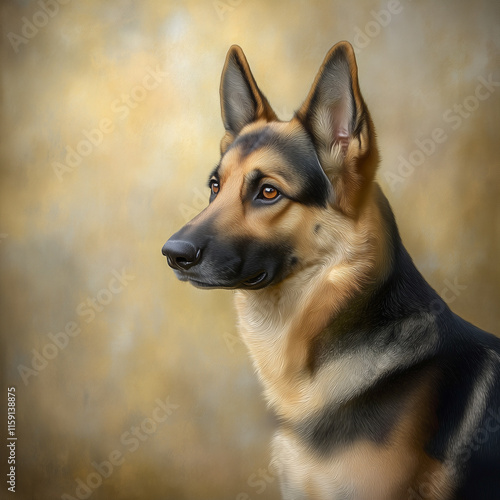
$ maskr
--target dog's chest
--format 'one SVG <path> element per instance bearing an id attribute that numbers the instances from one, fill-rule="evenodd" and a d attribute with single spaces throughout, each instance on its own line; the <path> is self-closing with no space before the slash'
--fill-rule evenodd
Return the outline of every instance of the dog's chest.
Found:
<path id="1" fill-rule="evenodd" d="M 351 500 L 388 500 L 402 498 L 402 478 L 397 478 L 411 466 L 411 457 L 397 457 L 389 451 L 382 454 L 367 443 L 360 443 L 346 450 L 339 451 L 326 458 L 320 457 L 306 449 L 296 439 L 284 432 L 278 432 L 273 441 L 273 465 L 280 478 L 283 499 Z M 403 463 L 395 460 L 402 459 Z"/>
<path id="2" fill-rule="evenodd" d="M 235 297 L 235 303 L 238 314 L 239 332 L 248 349 L 259 377 L 264 385 L 266 398 L 275 411 L 282 416 L 296 412 L 310 396 L 310 383 L 307 364 L 311 341 L 315 334 L 324 327 L 326 314 L 321 308 L 314 307 L 316 290 L 314 287 L 298 289 L 293 288 L 288 292 L 283 292 L 279 295 L 266 294 L 252 295 L 237 293 Z"/>
<path id="3" fill-rule="evenodd" d="M 326 456 L 321 456 L 306 448 L 292 435 L 286 431 L 280 431 L 274 436 L 272 466 L 280 481 L 283 500 L 406 500 L 410 498 L 419 498 L 419 491 L 425 491 L 425 498 L 436 500 L 448 500 L 451 494 L 450 481 L 450 472 L 442 465 L 430 460 L 423 463 L 416 454 L 398 443 L 394 445 L 379 446 L 367 441 L 360 441 Z"/>

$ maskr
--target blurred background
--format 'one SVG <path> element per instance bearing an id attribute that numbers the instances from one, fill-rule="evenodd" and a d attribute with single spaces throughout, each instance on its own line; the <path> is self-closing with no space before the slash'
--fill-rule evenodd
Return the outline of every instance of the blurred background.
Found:
<path id="1" fill-rule="evenodd" d="M 1 132 L 0 237 L 1 289 L 2 421 L 6 421 L 7 387 L 16 387 L 16 498 L 25 499 L 278 499 L 278 487 L 269 465 L 269 443 L 273 427 L 247 354 L 237 336 L 231 291 L 204 292 L 177 281 L 160 251 L 167 238 L 208 203 L 206 177 L 217 161 L 222 133 L 218 91 L 220 75 L 228 47 L 235 42 L 243 47 L 258 83 L 281 118 L 288 119 L 305 97 L 327 50 L 339 40 L 348 39 L 356 48 L 361 88 L 377 128 L 382 158 L 378 178 L 394 209 L 406 245 L 426 278 L 460 316 L 499 335 L 500 143 L 497 136 L 500 111 L 500 5 L 497 1 L 427 0 L 288 1 L 242 0 L 129 1 L 9 0 L 1 5 Z M 2 444 L 2 472 L 7 472 L 7 451 Z"/>

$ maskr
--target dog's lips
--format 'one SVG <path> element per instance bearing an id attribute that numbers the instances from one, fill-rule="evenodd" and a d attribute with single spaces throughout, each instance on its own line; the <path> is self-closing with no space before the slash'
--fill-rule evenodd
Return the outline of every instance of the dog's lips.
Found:
<path id="1" fill-rule="evenodd" d="M 212 284 L 199 281 L 195 280 L 191 278 L 187 278 L 187 281 L 191 284 L 197 288 L 204 289 L 226 288 L 230 288 L 231 287 L 226 287 L 216 284 Z"/>
<path id="2" fill-rule="evenodd" d="M 261 287 L 268 276 L 267 271 L 261 271 L 251 276 L 245 280 L 232 283 L 213 283 L 201 281 L 194 277 L 178 271 L 175 271 L 176 277 L 181 281 L 188 281 L 189 283 L 197 288 L 204 289 L 234 289 L 238 288 L 253 289 Z"/>
<path id="3" fill-rule="evenodd" d="M 263 282 L 267 277 L 267 272 L 263 271 L 261 271 L 261 272 L 246 280 L 242 282 L 243 285 L 248 288 L 252 288 L 257 286 Z"/>
<path id="4" fill-rule="evenodd" d="M 174 269 L 174 273 L 178 280 L 181 281 L 188 281 L 189 279 L 185 274 L 179 271 Z"/>
<path id="5" fill-rule="evenodd" d="M 178 280 L 185 282 L 188 282 L 197 288 L 204 289 L 208 289 L 225 288 L 232 289 L 236 286 L 229 286 L 221 284 L 210 283 L 198 280 L 193 275 L 189 275 L 188 273 L 173 269 Z"/>

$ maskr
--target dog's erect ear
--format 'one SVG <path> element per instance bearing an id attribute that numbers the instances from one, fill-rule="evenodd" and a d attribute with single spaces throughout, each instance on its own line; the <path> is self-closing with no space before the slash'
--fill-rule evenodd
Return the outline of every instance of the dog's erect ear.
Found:
<path id="1" fill-rule="evenodd" d="M 277 117 L 265 97 L 258 88 L 242 49 L 234 44 L 228 51 L 221 79 L 220 91 L 222 118 L 226 133 L 221 142 L 221 151 L 224 152 L 245 125 L 261 119 L 268 121 L 277 120 Z"/>
<path id="2" fill-rule="evenodd" d="M 348 42 L 340 42 L 329 51 L 316 77 L 308 96 L 296 115 L 313 138 L 321 165 L 333 184 L 339 208 L 349 214 L 354 214 L 365 189 L 373 180 L 378 162 L 378 156 L 373 125 L 359 89 L 356 63 L 353 48 Z"/>

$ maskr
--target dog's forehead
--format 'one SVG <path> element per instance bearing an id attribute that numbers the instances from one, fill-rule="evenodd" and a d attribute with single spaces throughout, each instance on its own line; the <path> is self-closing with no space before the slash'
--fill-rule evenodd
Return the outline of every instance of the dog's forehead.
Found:
<path id="1" fill-rule="evenodd" d="M 221 159 L 217 172 L 222 181 L 237 172 L 243 181 L 248 172 L 257 169 L 265 175 L 271 175 L 277 172 L 288 181 L 293 190 L 297 200 L 307 204 L 326 205 L 331 193 L 331 185 L 319 162 L 314 145 L 308 134 L 298 122 L 292 120 L 291 122 L 274 122 L 263 124 L 253 124 L 245 128 L 229 147 Z"/>
<path id="2" fill-rule="evenodd" d="M 234 142 L 230 145 L 229 150 L 238 150 L 241 159 L 247 158 L 250 154 L 259 149 L 268 148 L 275 146 L 278 139 L 278 133 L 269 126 L 264 126 L 264 127 L 253 130 L 238 136 Z"/>
<path id="3" fill-rule="evenodd" d="M 237 164 L 244 165 L 248 168 L 252 167 L 253 159 L 260 163 L 265 162 L 267 157 L 270 161 L 270 168 L 277 162 L 284 164 L 289 168 L 291 175 L 294 171 L 297 175 L 304 171 L 317 171 L 322 170 L 312 141 L 302 127 L 290 122 L 273 122 L 268 124 L 246 127 L 228 148 L 221 160 L 222 171 L 234 168 Z"/>
<path id="4" fill-rule="evenodd" d="M 285 122 L 274 122 L 263 125 L 247 127 L 235 140 L 227 150 L 237 150 L 241 159 L 245 159 L 257 150 L 265 150 L 270 152 L 270 154 L 277 153 L 284 157 L 285 160 L 294 160 L 290 156 L 293 152 L 300 157 L 301 163 L 308 160 L 315 158 L 315 151 L 312 142 L 301 127 Z"/>

